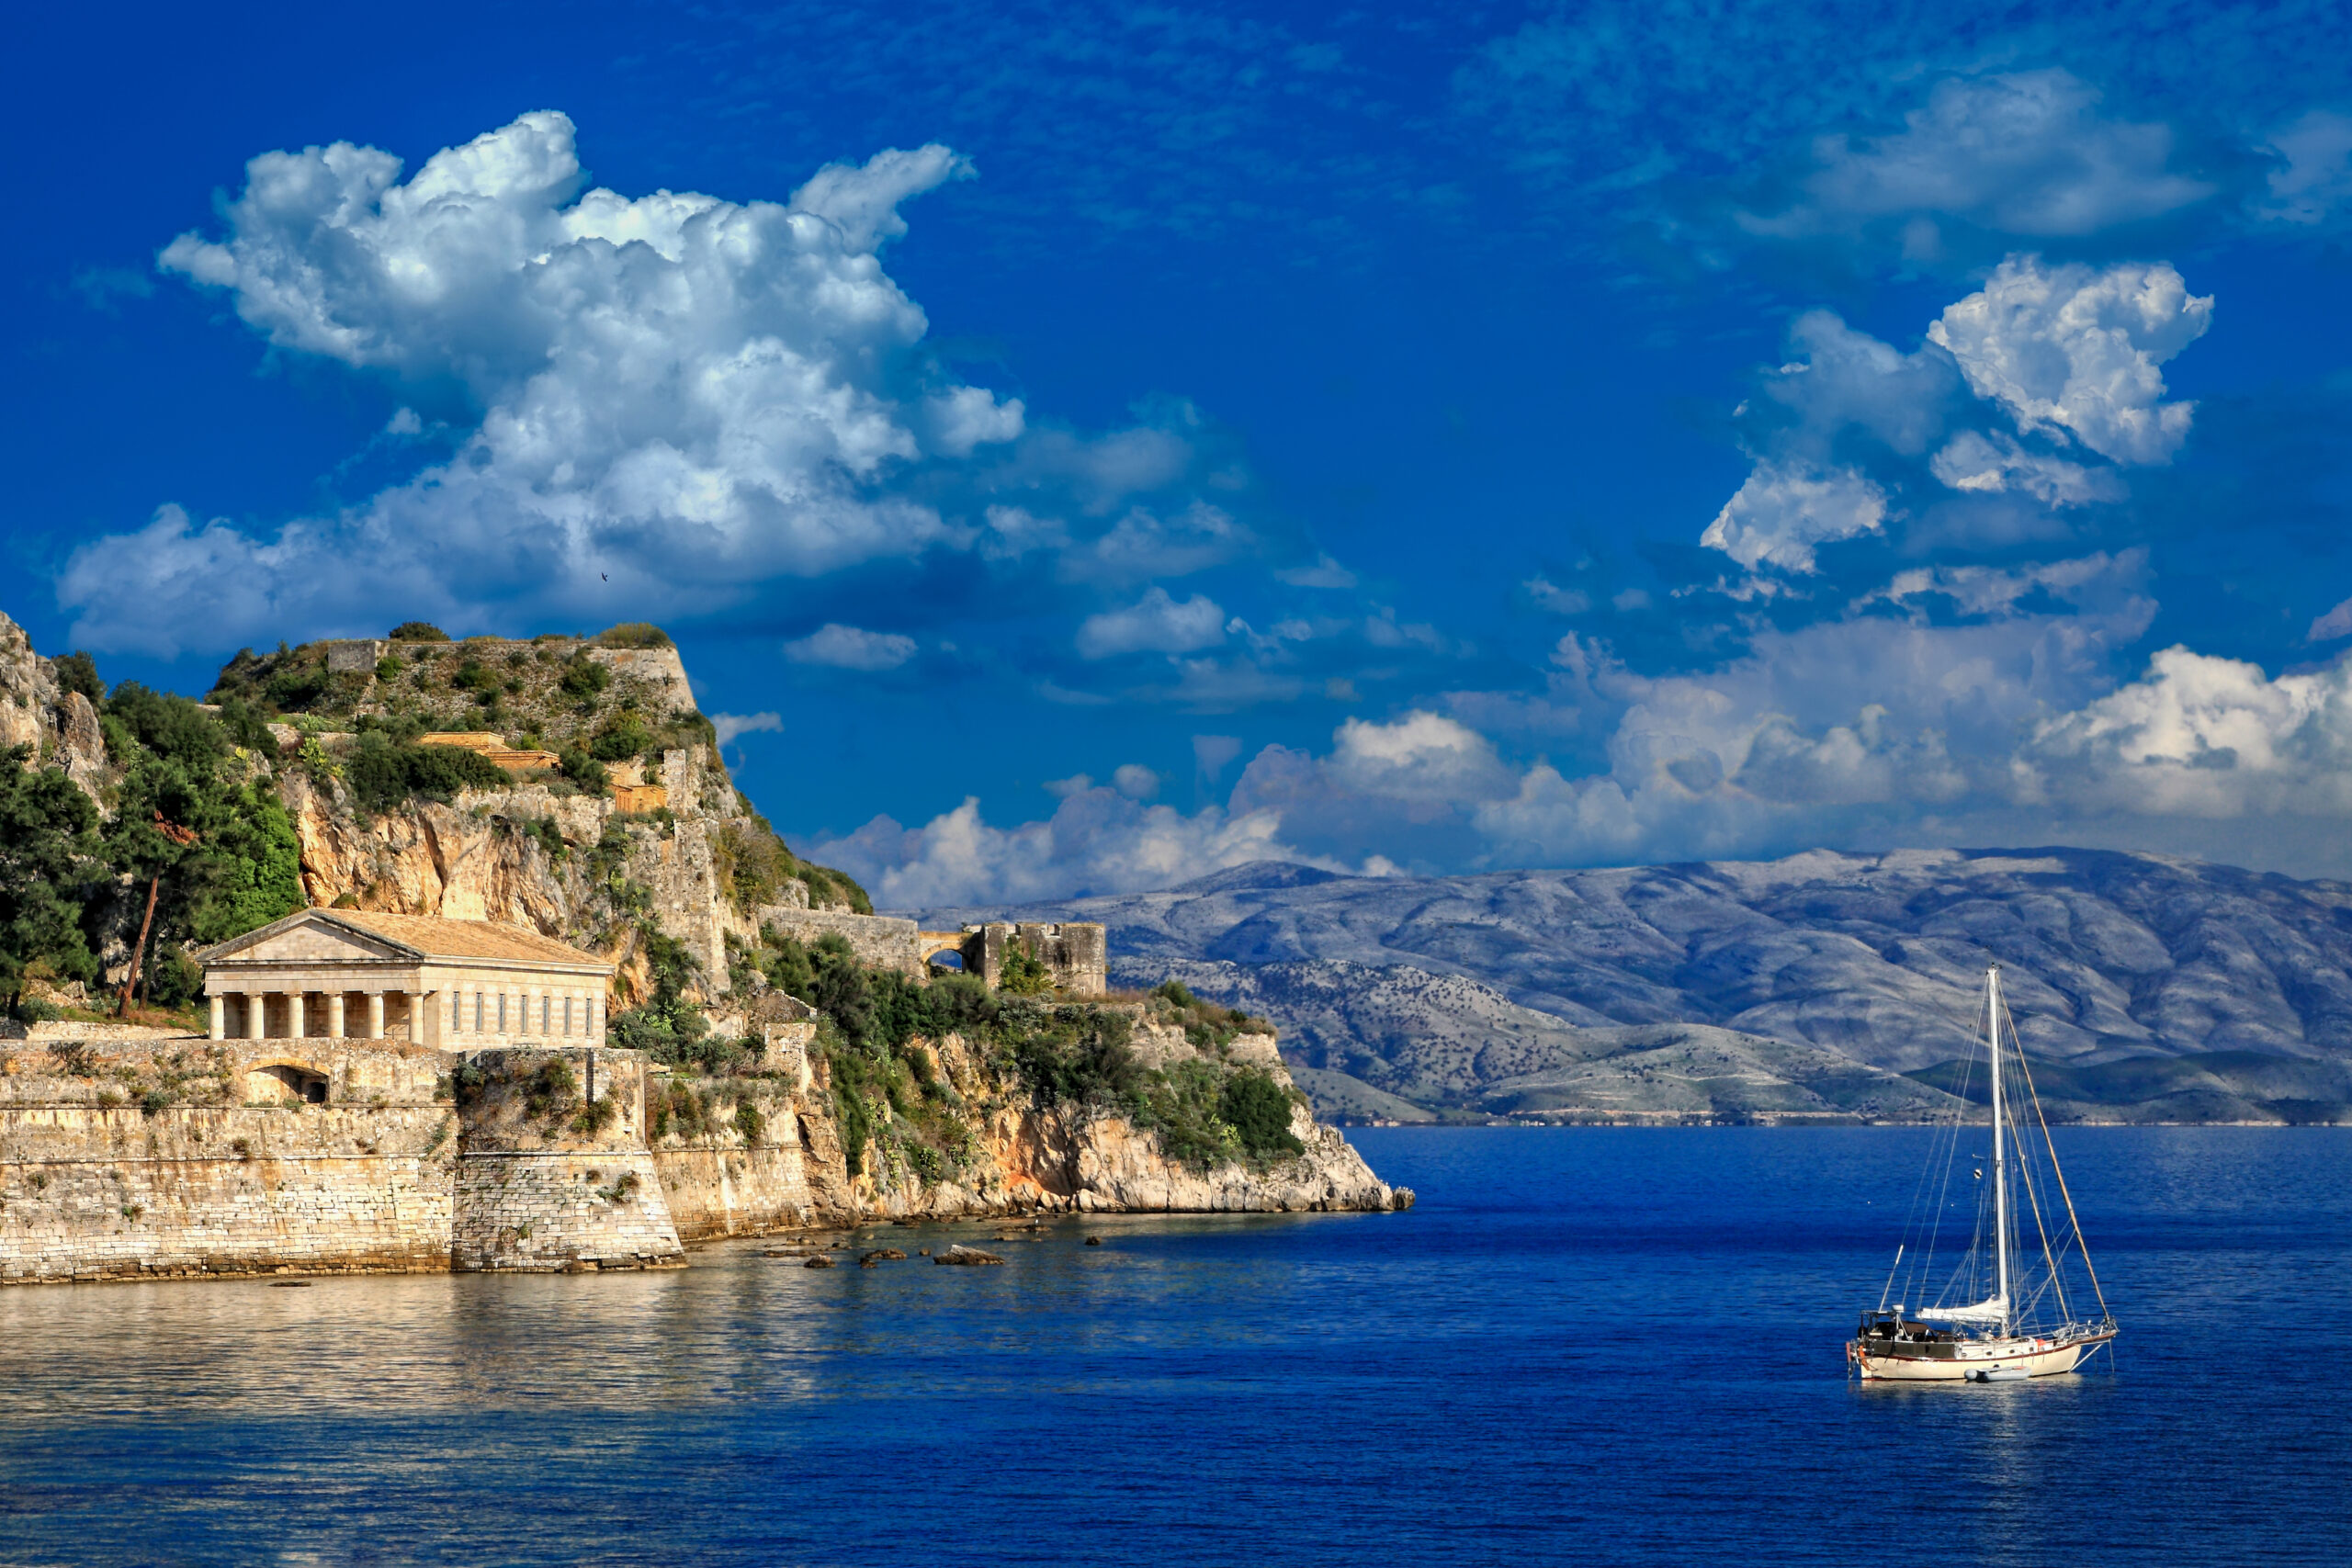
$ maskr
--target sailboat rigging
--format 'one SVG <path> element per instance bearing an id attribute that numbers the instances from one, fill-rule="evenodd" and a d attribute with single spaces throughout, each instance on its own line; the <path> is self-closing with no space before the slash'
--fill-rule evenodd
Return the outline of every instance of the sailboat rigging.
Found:
<path id="1" fill-rule="evenodd" d="M 1862 1314 L 1856 1336 L 1846 1347 L 1849 1370 L 1866 1381 L 2010 1382 L 2072 1371 L 2120 1331 L 2097 1280 L 2017 1031 L 2001 997 L 2001 971 L 1996 964 L 1986 970 L 1983 1019 L 1989 1073 L 1990 1153 L 1981 1164 L 1972 1156 L 1968 1176 L 1980 1189 L 1975 1232 L 1968 1250 L 1939 1280 L 1934 1261 L 1965 1116 L 1957 1113 L 1932 1152 L 1877 1309 Z M 2041 1210 L 2052 1180 L 2065 1208 L 2066 1230 L 2053 1239 Z M 2076 1315 L 2067 1279 L 2077 1263 L 2098 1314 Z M 2007 1093 L 2006 1033 L 2024 1099 Z M 2030 1103 L 2041 1146 L 2035 1150 L 2020 1110 Z M 2035 1252 L 2022 1247 L 2026 1218 L 2030 1218 Z M 1933 1304 L 1908 1304 L 1932 1292 Z M 1888 1304 L 1900 1284 L 1905 1299 Z"/>

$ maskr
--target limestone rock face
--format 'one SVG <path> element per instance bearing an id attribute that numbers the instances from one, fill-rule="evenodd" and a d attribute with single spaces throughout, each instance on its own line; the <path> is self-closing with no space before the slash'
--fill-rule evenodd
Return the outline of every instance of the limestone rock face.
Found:
<path id="1" fill-rule="evenodd" d="M 289 770 L 280 786 L 300 844 L 303 881 L 313 905 L 327 906 L 347 897 L 362 908 L 517 923 L 618 956 L 631 950 L 634 935 L 625 928 L 605 941 L 598 918 L 605 898 L 589 854 L 605 841 L 618 812 L 608 798 L 556 795 L 542 784 L 464 795 L 455 806 L 422 802 L 365 818 L 340 787 Z M 700 963 L 706 994 L 727 990 L 726 936 L 757 937 L 752 919 L 735 908 L 721 881 L 716 841 L 732 821 L 733 791 L 695 748 L 668 752 L 664 774 L 674 779 L 673 824 L 632 821 L 616 824 L 626 845 L 617 874 L 645 892 L 650 912 L 663 932 L 683 942 Z M 559 857 L 533 825 L 551 822 L 565 849 Z"/>
<path id="2" fill-rule="evenodd" d="M 0 614 L 0 750 L 25 744 L 35 748 L 35 761 L 62 765 L 74 783 L 96 801 L 107 766 L 107 751 L 95 708 L 83 694 L 62 689 L 51 662 L 34 652 L 28 635 L 5 614 Z"/>

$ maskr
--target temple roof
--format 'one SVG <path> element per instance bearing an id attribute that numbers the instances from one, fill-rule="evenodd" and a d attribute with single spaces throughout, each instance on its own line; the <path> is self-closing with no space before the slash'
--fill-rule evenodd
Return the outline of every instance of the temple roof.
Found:
<path id="1" fill-rule="evenodd" d="M 275 954 L 258 951 L 306 928 L 358 937 L 379 953 L 350 953 L 349 958 L 379 956 L 413 962 L 479 962 L 589 968 L 610 973 L 608 961 L 517 924 L 349 909 L 312 908 L 197 953 L 199 962 L 209 964 L 243 960 L 270 962 L 299 961 L 302 953 Z"/>

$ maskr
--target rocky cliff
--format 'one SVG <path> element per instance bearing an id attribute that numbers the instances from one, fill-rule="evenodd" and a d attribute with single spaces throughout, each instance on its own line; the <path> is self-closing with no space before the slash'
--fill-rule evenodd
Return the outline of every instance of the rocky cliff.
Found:
<path id="1" fill-rule="evenodd" d="M 899 1055 L 920 1065 L 923 1089 L 903 1096 L 886 1085 L 862 1094 L 833 1063 L 788 1054 L 767 1072 L 716 1077 L 680 1072 L 654 1080 L 650 1143 L 681 1235 L 689 1239 L 883 1218 L 951 1218 L 1058 1212 L 1372 1212 L 1409 1207 L 1414 1195 L 1382 1182 L 1335 1129 L 1317 1123 L 1301 1095 L 1284 1108 L 1296 1151 L 1255 1156 L 1227 1147 L 1188 1159 L 1172 1156 L 1161 1129 L 1139 1125 L 1133 1103 L 1039 1097 L 986 1041 L 954 1033 L 910 1041 Z M 1146 1025 L 1136 1032 L 1136 1062 L 1150 1071 L 1261 1072 L 1287 1094 L 1295 1088 L 1270 1035 L 1239 1036 L 1221 1051 L 1193 1046 L 1178 1030 Z"/>

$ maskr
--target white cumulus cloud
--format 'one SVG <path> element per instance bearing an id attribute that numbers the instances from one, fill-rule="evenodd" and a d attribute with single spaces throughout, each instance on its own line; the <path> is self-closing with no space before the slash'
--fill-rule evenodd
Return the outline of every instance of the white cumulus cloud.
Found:
<path id="1" fill-rule="evenodd" d="M 2084 265 L 2046 265 L 2035 256 L 2003 261 L 1982 290 L 1950 306 L 1928 330 L 1930 339 L 1952 354 L 1977 395 L 1997 400 L 2028 431 L 2070 434 L 2092 450 L 2120 463 L 2154 464 L 2167 462 L 2189 434 L 2193 404 L 2163 401 L 2165 387 L 2159 367 L 2203 333 L 2211 322 L 2213 299 L 2190 295 L 2180 274 L 2167 264 L 2120 264 L 2098 270 Z"/>
<path id="2" fill-rule="evenodd" d="M 911 660 L 917 651 L 916 640 L 902 634 L 880 633 L 831 622 L 807 637 L 786 643 L 783 650 L 786 659 L 796 663 L 872 672 L 896 669 Z"/>
<path id="3" fill-rule="evenodd" d="M 1213 806 L 1188 817 L 1167 806 L 1150 805 L 1110 786 L 1070 789 L 1050 818 L 1000 829 L 983 819 L 976 797 L 913 829 L 882 816 L 844 838 L 818 840 L 808 847 L 810 857 L 845 869 L 865 885 L 879 908 L 906 910 L 978 903 L 1017 902 L 1171 886 L 1220 869 L 1261 860 L 1312 860 L 1282 840 L 1279 815 L 1266 810 L 1231 816 Z"/>
<path id="4" fill-rule="evenodd" d="M 1722 550 L 1745 567 L 1767 565 L 1803 574 L 1816 571 L 1815 546 L 1879 531 L 1887 513 L 1887 495 L 1865 475 L 1849 468 L 1824 472 L 1760 463 L 1702 535 L 1702 544 Z"/>
<path id="5" fill-rule="evenodd" d="M 1026 429 L 1021 403 L 945 378 L 919 350 L 925 316 L 882 269 L 876 247 L 903 230 L 899 203 L 970 171 L 950 150 L 934 145 L 821 170 L 787 202 L 734 203 L 692 193 L 585 191 L 570 119 L 543 110 L 433 157 L 406 180 L 391 154 L 345 142 L 254 158 L 218 239 L 186 233 L 163 251 L 162 267 L 226 296 L 244 321 L 279 349 L 327 358 L 424 389 L 459 388 L 480 418 L 454 457 L 336 516 L 297 520 L 266 536 L 166 509 L 141 534 L 95 540 L 69 560 L 59 591 L 91 646 L 169 651 L 178 644 L 380 620 L 388 603 L 431 614 L 518 603 L 545 614 L 711 604 L 758 584 L 917 552 L 956 537 L 932 505 L 890 490 L 891 473 L 1015 441 Z"/>
<path id="6" fill-rule="evenodd" d="M 2144 676 L 2081 708 L 2041 723 L 2018 761 L 2018 788 L 2025 798 L 2151 815 L 2226 818 L 2250 814 L 2339 817 L 2352 809 L 2352 658 L 2321 671 L 2268 677 L 2257 664 L 2197 653 L 2177 645 L 2154 655 Z"/>
<path id="7" fill-rule="evenodd" d="M 719 713 L 710 715 L 718 743 L 724 747 L 743 734 L 762 732 L 780 733 L 784 727 L 779 714 L 771 710 L 749 715 Z"/>
<path id="8" fill-rule="evenodd" d="M 1154 585 L 1134 605 L 1089 616 L 1079 627 L 1075 644 L 1083 659 L 1098 660 L 1137 652 L 1177 654 L 1208 649 L 1225 640 L 1227 617 L 1216 603 L 1199 593 L 1179 603 L 1161 588 Z"/>

